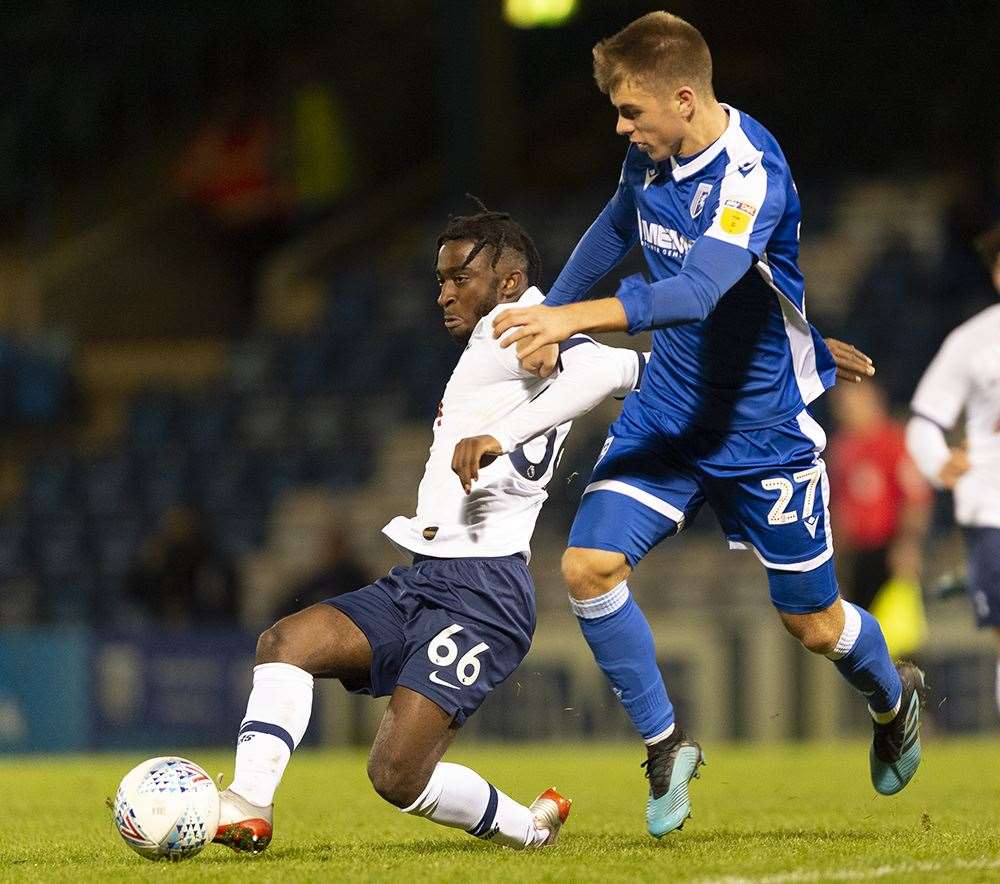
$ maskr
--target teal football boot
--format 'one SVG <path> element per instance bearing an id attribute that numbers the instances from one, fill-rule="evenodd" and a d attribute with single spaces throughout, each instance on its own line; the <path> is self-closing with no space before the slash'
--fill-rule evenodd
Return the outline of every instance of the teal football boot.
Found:
<path id="1" fill-rule="evenodd" d="M 692 815 L 689 793 L 689 782 L 699 776 L 698 767 L 705 762 L 700 745 L 696 742 L 685 739 L 683 732 L 677 731 L 668 739 L 647 747 L 648 759 L 641 765 L 646 768 L 645 775 L 649 781 L 649 797 L 646 810 L 648 832 L 657 838 L 682 828 L 686 819 Z"/>
<path id="2" fill-rule="evenodd" d="M 870 769 L 872 782 L 877 792 L 884 795 L 893 795 L 902 790 L 913 777 L 921 761 L 920 714 L 926 700 L 926 690 L 923 672 L 914 664 L 907 662 L 897 662 L 896 667 L 903 685 L 899 711 L 893 720 L 886 724 L 874 723 L 874 736 L 870 751 Z"/>

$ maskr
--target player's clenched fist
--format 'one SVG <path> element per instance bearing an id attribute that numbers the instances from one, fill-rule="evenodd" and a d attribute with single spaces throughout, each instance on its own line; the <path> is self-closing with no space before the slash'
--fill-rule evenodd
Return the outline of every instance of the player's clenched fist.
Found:
<path id="1" fill-rule="evenodd" d="M 453 456 L 452 469 L 458 476 L 464 490 L 467 494 L 471 492 L 473 480 L 478 480 L 480 467 L 487 466 L 503 453 L 500 443 L 493 436 L 487 435 L 462 438 L 457 444 Z"/>

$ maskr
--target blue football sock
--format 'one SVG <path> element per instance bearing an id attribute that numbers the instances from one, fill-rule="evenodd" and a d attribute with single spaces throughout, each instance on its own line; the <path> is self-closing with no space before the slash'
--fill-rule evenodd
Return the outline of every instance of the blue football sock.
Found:
<path id="1" fill-rule="evenodd" d="M 849 683 L 867 697 L 871 709 L 877 716 L 894 712 L 901 696 L 902 686 L 900 678 L 891 658 L 879 623 L 868 611 L 842 600 L 845 614 L 845 627 L 836 648 L 827 655 Z"/>
<path id="2" fill-rule="evenodd" d="M 578 618 L 583 635 L 590 647 L 599 666 L 607 677 L 634 725 L 645 740 L 664 737 L 674 725 L 674 713 L 657 663 L 654 642 L 647 620 L 630 594 L 626 583 L 623 582 L 604 595 L 581 602 L 571 598 L 571 605 Z"/>

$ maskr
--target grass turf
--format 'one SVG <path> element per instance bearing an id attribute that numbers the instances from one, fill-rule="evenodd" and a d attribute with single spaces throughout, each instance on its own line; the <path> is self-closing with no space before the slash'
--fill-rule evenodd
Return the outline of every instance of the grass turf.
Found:
<path id="1" fill-rule="evenodd" d="M 708 764 L 693 785 L 694 816 L 682 831 L 656 842 L 644 832 L 645 787 L 636 746 L 455 746 L 448 759 L 470 765 L 525 803 L 546 786 L 555 785 L 575 800 L 572 814 L 555 849 L 518 854 L 402 814 L 378 799 L 366 781 L 364 753 L 348 751 L 297 752 L 278 797 L 275 841 L 261 857 L 246 857 L 213 844 L 185 864 L 154 864 L 137 857 L 121 840 L 103 803 L 122 775 L 143 756 L 133 754 L 14 758 L 0 761 L 2 839 L 0 843 L 0 881 L 246 881 L 263 882 L 348 881 L 603 882 L 623 881 L 810 882 L 877 879 L 884 881 L 1000 881 L 1000 741 L 982 740 L 932 740 L 916 780 L 894 798 L 877 797 L 868 781 L 866 745 L 707 746 Z M 194 751 L 188 755 L 212 772 L 231 771 L 231 754 Z"/>

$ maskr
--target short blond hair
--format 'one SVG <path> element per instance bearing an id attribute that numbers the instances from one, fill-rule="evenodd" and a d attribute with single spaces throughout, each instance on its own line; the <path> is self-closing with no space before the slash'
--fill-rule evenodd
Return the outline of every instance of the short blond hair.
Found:
<path id="1" fill-rule="evenodd" d="M 702 35 L 696 28 L 680 17 L 663 11 L 648 14 L 632 22 L 616 34 L 597 43 L 592 50 L 594 62 L 594 76 L 600 90 L 607 94 L 627 78 L 650 85 L 688 85 L 707 95 L 712 95 L 712 63 L 710 51 Z"/>

